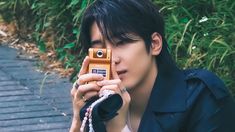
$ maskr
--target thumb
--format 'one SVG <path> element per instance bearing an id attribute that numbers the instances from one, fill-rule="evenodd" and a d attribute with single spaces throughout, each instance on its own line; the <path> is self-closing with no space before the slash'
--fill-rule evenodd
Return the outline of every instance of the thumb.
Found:
<path id="1" fill-rule="evenodd" d="M 89 62 L 89 58 L 87 55 L 83 61 L 82 66 L 78 75 L 79 76 L 84 74 L 87 73 L 88 69 Z"/>

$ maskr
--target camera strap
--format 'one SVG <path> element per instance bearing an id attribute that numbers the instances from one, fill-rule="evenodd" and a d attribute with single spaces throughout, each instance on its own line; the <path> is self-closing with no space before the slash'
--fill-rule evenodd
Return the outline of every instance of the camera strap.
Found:
<path id="1" fill-rule="evenodd" d="M 87 121 L 89 125 L 88 124 L 89 132 L 94 132 L 94 130 L 92 122 L 92 113 L 93 109 L 96 105 L 100 103 L 109 97 L 109 96 L 114 94 L 114 91 L 110 90 L 104 90 L 99 96 L 99 98 L 90 105 L 86 110 L 85 116 L 84 117 L 82 121 L 81 127 L 80 128 L 80 132 L 84 132 L 84 131 L 86 127 Z"/>

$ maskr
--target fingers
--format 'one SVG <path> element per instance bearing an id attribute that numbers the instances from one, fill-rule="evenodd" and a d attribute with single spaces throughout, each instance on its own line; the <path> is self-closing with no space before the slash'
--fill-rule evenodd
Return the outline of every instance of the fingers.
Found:
<path id="1" fill-rule="evenodd" d="M 89 84 L 81 85 L 77 88 L 73 87 L 71 91 L 71 95 L 74 101 L 75 100 L 83 100 L 84 102 L 94 96 L 97 96 L 98 94 L 98 90 L 99 92 L 101 87 L 99 86 L 95 83 L 87 83 Z"/>
<path id="2" fill-rule="evenodd" d="M 97 85 L 102 86 L 116 84 L 121 84 L 121 80 L 120 79 L 116 79 L 114 80 L 107 80 L 97 81 Z"/>
<path id="3" fill-rule="evenodd" d="M 98 74 L 88 73 L 89 74 L 80 75 L 80 76 L 77 81 L 78 84 L 81 85 L 85 84 L 89 82 L 96 81 L 100 81 L 104 79 L 103 75 Z"/>
<path id="4" fill-rule="evenodd" d="M 77 100 L 78 101 L 82 99 L 83 94 L 77 91 L 76 91 L 74 95 L 74 100 Z"/>
<path id="5" fill-rule="evenodd" d="M 100 87 L 94 83 L 89 83 L 89 84 L 78 86 L 80 87 L 76 90 L 83 95 L 88 92 L 91 91 L 99 91 L 100 89 Z"/>
<path id="6" fill-rule="evenodd" d="M 115 92 L 116 93 L 121 94 L 121 92 L 119 88 L 119 86 L 114 84 L 115 85 L 108 85 L 104 86 L 100 89 L 99 94 L 103 94 L 101 93 L 105 90 L 111 90 Z"/>
<path id="7" fill-rule="evenodd" d="M 106 85 L 101 88 L 99 92 L 99 94 L 102 94 L 104 90 L 111 90 L 118 94 L 119 94 L 124 98 L 126 98 L 125 101 L 126 99 L 128 103 L 130 98 L 128 91 L 127 93 L 127 91 L 125 87 L 119 87 L 121 86 L 117 84 L 113 84 L 111 85 Z"/>
<path id="8" fill-rule="evenodd" d="M 111 89 L 115 86 L 116 89 L 118 89 L 118 93 L 122 93 L 127 92 L 126 88 L 121 84 L 121 80 L 120 79 L 117 79 L 113 80 L 107 80 L 97 81 L 96 84 L 101 87 L 103 87 L 100 89 L 106 89 L 104 88 L 110 89 L 111 87 Z M 114 91 L 116 91 L 115 89 Z"/>
<path id="9" fill-rule="evenodd" d="M 97 74 L 87 73 L 88 72 L 89 62 L 90 61 L 88 56 L 87 55 L 83 61 L 82 66 L 80 70 L 78 75 L 76 76 L 78 76 L 78 80 L 76 82 L 77 84 L 82 85 L 88 83 L 86 82 L 95 81 L 99 81 L 104 79 L 105 78 L 101 75 Z"/>
<path id="10" fill-rule="evenodd" d="M 105 91 L 105 89 L 114 91 L 114 92 L 119 94 L 123 93 L 121 92 L 124 87 L 122 87 L 121 82 L 121 80 L 120 79 L 117 79 L 113 80 L 106 80 L 98 81 L 96 84 L 101 87 L 102 87 L 100 91 L 101 94 L 104 89 Z"/>
<path id="11" fill-rule="evenodd" d="M 96 91 L 91 91 L 87 92 L 84 96 L 83 94 L 83 100 L 86 101 L 95 96 L 98 96 L 98 92 Z"/>
<path id="12" fill-rule="evenodd" d="M 73 105 L 73 110 L 75 115 L 78 115 L 79 112 L 78 111 L 83 107 L 85 103 L 82 99 L 82 94 L 77 91 L 77 89 L 73 88 L 71 90 L 72 103 Z"/>
<path id="13" fill-rule="evenodd" d="M 121 80 L 120 79 L 117 79 L 113 80 L 106 80 L 98 81 L 96 84 L 101 87 L 100 92 L 98 93 L 102 93 L 104 89 L 105 90 L 110 90 L 114 91 L 114 92 L 119 94 L 124 97 L 127 96 L 129 96 L 129 94 L 126 89 L 121 83 Z"/>
<path id="14" fill-rule="evenodd" d="M 100 88 L 95 84 L 86 84 L 88 85 L 81 86 L 80 85 L 78 89 L 73 88 L 71 91 L 71 95 L 73 104 L 74 111 L 78 111 L 84 106 L 85 102 L 91 98 L 91 97 L 98 96 L 98 92 Z"/>
<path id="15" fill-rule="evenodd" d="M 76 88 L 74 87 L 73 87 L 70 92 L 72 98 L 74 98 L 76 92 Z"/>
<path id="16" fill-rule="evenodd" d="M 86 73 L 87 73 L 88 69 L 89 62 L 89 58 L 87 55 L 83 61 L 82 66 L 78 75 L 79 78 L 80 76 L 81 75 L 82 75 Z"/>

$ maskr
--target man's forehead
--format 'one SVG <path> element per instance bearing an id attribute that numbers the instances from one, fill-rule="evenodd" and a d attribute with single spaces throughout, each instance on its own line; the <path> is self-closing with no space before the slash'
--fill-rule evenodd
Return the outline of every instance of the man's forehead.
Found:
<path id="1" fill-rule="evenodd" d="M 111 34 L 106 34 L 106 35 L 105 37 L 103 33 L 102 35 L 102 32 L 99 27 L 97 23 L 95 22 L 91 25 L 90 34 L 91 43 L 92 45 L 95 44 L 104 44 L 106 40 L 107 41 L 111 41 L 111 43 L 114 43 L 125 40 L 128 38 L 130 40 L 141 40 L 142 38 L 138 35 L 135 33 L 119 33 L 120 34 L 116 36 L 113 36 L 113 34 L 119 34 L 117 33 L 114 33 L 106 32 Z"/>
<path id="2" fill-rule="evenodd" d="M 101 32 L 99 28 L 98 27 L 97 23 L 95 22 L 91 25 L 90 34 L 91 40 L 94 40 L 92 39 L 97 40 L 103 40 L 103 37 Z"/>

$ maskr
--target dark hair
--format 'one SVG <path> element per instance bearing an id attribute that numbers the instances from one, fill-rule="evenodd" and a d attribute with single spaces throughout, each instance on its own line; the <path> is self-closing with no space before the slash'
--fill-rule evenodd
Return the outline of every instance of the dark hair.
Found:
<path id="1" fill-rule="evenodd" d="M 151 37 L 154 32 L 158 33 L 162 36 L 163 40 L 163 46 L 162 50 L 160 54 L 157 58 L 157 61 L 165 61 L 169 60 L 172 64 L 172 60 L 168 51 L 166 41 L 164 37 L 164 21 L 157 7 L 153 3 L 148 0 L 97 0 L 88 7 L 84 14 L 81 25 L 79 41 L 86 50 L 91 47 L 90 32 L 91 25 L 96 22 L 102 34 L 106 39 L 115 44 L 114 38 L 119 40 L 130 41 L 134 41 L 129 34 L 134 34 L 140 36 L 145 42 L 146 48 L 149 53 L 152 38 Z"/>

